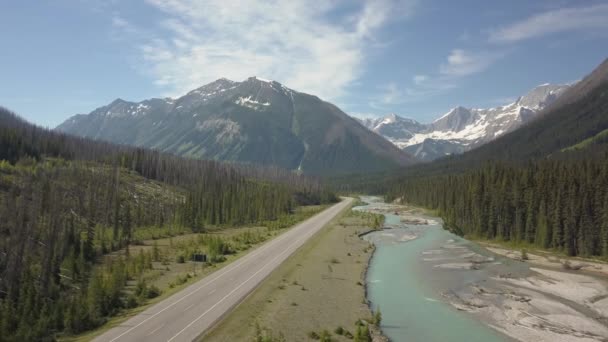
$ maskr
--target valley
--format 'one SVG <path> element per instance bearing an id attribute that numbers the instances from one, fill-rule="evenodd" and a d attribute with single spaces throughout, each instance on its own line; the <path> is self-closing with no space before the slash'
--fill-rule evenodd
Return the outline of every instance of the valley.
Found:
<path id="1" fill-rule="evenodd" d="M 413 0 L 337 0 L 314 3 L 303 0 L 167 0 L 99 1 L 65 0 L 36 2 L 7 2 L 0 5 L 0 75 L 0 297 L 0 342 L 317 342 L 608 342 L 608 58 L 608 2 L 604 0 L 423 1 Z"/>

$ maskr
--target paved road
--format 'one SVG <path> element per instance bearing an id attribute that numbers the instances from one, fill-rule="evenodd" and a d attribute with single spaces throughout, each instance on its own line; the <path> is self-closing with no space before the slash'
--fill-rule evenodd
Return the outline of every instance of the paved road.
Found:
<path id="1" fill-rule="evenodd" d="M 232 263 L 157 304 L 99 336 L 93 341 L 169 341 L 173 342 L 194 340 L 210 327 L 242 300 L 254 289 L 275 269 L 327 223 L 352 202 L 350 197 L 299 224 Z"/>

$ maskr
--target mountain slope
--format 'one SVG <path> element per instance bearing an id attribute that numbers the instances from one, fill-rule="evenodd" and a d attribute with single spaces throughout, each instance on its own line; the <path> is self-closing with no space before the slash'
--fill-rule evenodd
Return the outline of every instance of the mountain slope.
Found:
<path id="1" fill-rule="evenodd" d="M 448 228 L 457 233 L 486 240 L 509 241 L 514 245 L 528 245 L 560 252 L 572 256 L 608 256 L 608 191 L 608 90 L 608 59 L 586 77 L 568 90 L 555 102 L 544 109 L 532 120 L 520 128 L 466 153 L 410 168 L 397 179 L 386 185 L 389 199 L 396 198 L 437 211 Z"/>
<path id="2" fill-rule="evenodd" d="M 481 165 L 489 161 L 514 162 L 518 163 L 533 160 L 551 158 L 555 159 L 564 158 L 585 158 L 595 154 L 602 155 L 608 150 L 608 146 L 600 133 L 608 129 L 608 64 L 605 60 L 598 68 L 574 86 L 567 90 L 562 96 L 570 100 L 550 106 L 540 112 L 538 116 L 523 126 L 475 149 L 461 155 L 436 161 L 410 170 L 414 173 L 427 175 L 431 173 L 442 173 L 468 169 L 472 167 Z M 580 148 L 569 148 L 581 143 Z"/>
<path id="3" fill-rule="evenodd" d="M 514 130 L 530 120 L 538 113 L 558 99 L 570 86 L 566 85 L 555 85 L 543 84 L 535 88 L 509 105 L 486 109 L 456 107 L 430 124 L 424 124 L 392 114 L 384 118 L 362 120 L 362 123 L 375 132 L 385 137 L 399 147 L 423 160 L 433 160 L 451 154 L 458 154 L 486 143 L 506 133 Z"/>
<path id="4" fill-rule="evenodd" d="M 546 157 L 557 153 L 562 149 L 569 147 L 596 135 L 608 128 L 608 58 L 582 80 L 563 94 L 563 98 L 543 111 L 539 117 L 523 127 L 499 139 L 468 154 L 466 158 L 487 159 L 498 159 L 517 160 Z"/>
<path id="5" fill-rule="evenodd" d="M 119 99 L 86 115 L 76 115 L 55 128 L 60 131 L 123 144 L 148 147 L 188 157 L 269 164 L 313 174 L 338 174 L 377 171 L 412 164 L 413 158 L 380 137 L 370 132 L 335 106 L 316 97 L 290 89 L 277 82 L 252 77 L 242 82 L 221 79 L 194 90 L 177 99 L 151 99 L 137 103 L 124 101 Z"/>

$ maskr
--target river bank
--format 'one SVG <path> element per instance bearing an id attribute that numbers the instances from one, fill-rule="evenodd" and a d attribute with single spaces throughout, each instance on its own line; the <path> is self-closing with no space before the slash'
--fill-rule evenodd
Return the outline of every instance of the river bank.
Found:
<path id="1" fill-rule="evenodd" d="M 362 320 L 371 321 L 372 314 L 365 299 L 364 278 L 366 268 L 373 249 L 367 241 L 360 239 L 358 235 L 369 229 L 373 222 L 372 216 L 349 210 L 327 226 L 269 276 L 253 293 L 205 336 L 203 341 L 250 341 L 257 336 L 267 337 L 269 341 L 308 341 L 330 336 L 333 341 L 351 341 L 357 330 L 356 322 Z"/>
<path id="2" fill-rule="evenodd" d="M 497 323 L 497 327 L 510 336 L 522 340 L 559 341 L 606 341 L 608 337 L 608 264 L 574 258 L 558 257 L 550 254 L 527 252 L 524 259 L 521 252 L 491 245 L 483 244 L 487 249 L 497 254 L 529 265 L 530 275 L 520 278 L 507 275 L 494 279 L 495 285 L 492 293 L 482 285 L 473 288 L 475 303 L 483 307 L 473 308 L 472 312 L 482 315 L 490 314 Z M 500 308 L 504 312 L 496 312 Z"/>
<path id="3" fill-rule="evenodd" d="M 440 219 L 428 215 L 421 209 L 372 201 L 369 211 L 384 214 L 387 219 L 386 230 L 365 237 L 378 246 L 372 260 L 368 282 L 370 287 L 369 300 L 374 304 L 381 303 L 384 316 L 382 329 L 393 341 L 457 341 L 462 340 L 475 341 L 605 341 L 608 336 L 608 288 L 605 275 L 598 273 L 605 269 L 603 264 L 585 264 L 582 268 L 590 271 L 574 271 L 566 269 L 559 263 L 547 266 L 548 261 L 534 254 L 527 255 L 532 261 L 524 262 L 517 260 L 516 253 L 493 246 L 484 247 L 449 233 L 442 228 Z M 428 319 L 434 321 L 441 320 L 441 325 L 429 324 Z M 579 267 L 575 260 L 569 266 Z M 488 327 L 495 332 L 488 332 Z"/>

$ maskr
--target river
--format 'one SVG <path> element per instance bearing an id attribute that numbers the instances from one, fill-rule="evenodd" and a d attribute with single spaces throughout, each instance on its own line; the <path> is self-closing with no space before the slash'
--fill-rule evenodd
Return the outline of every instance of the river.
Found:
<path id="1" fill-rule="evenodd" d="M 387 212 L 393 210 L 394 206 L 381 202 L 379 198 L 367 197 L 362 199 L 369 204 L 354 209 L 385 214 L 385 229 L 365 235 L 364 238 L 375 244 L 376 249 L 370 263 L 367 275 L 368 299 L 373 309 L 380 308 L 383 317 L 381 327 L 383 333 L 393 341 L 461 341 L 478 342 L 511 341 L 506 337 L 466 312 L 459 311 L 446 302 L 446 297 L 468 286 L 505 271 L 516 272 L 526 272 L 526 268 L 517 263 L 500 259 L 470 242 L 443 229 L 439 218 L 425 216 L 420 211 L 411 217 L 419 222 L 402 223 L 403 217 Z M 472 260 L 481 264 L 490 264 L 494 267 L 477 268 Z"/>

